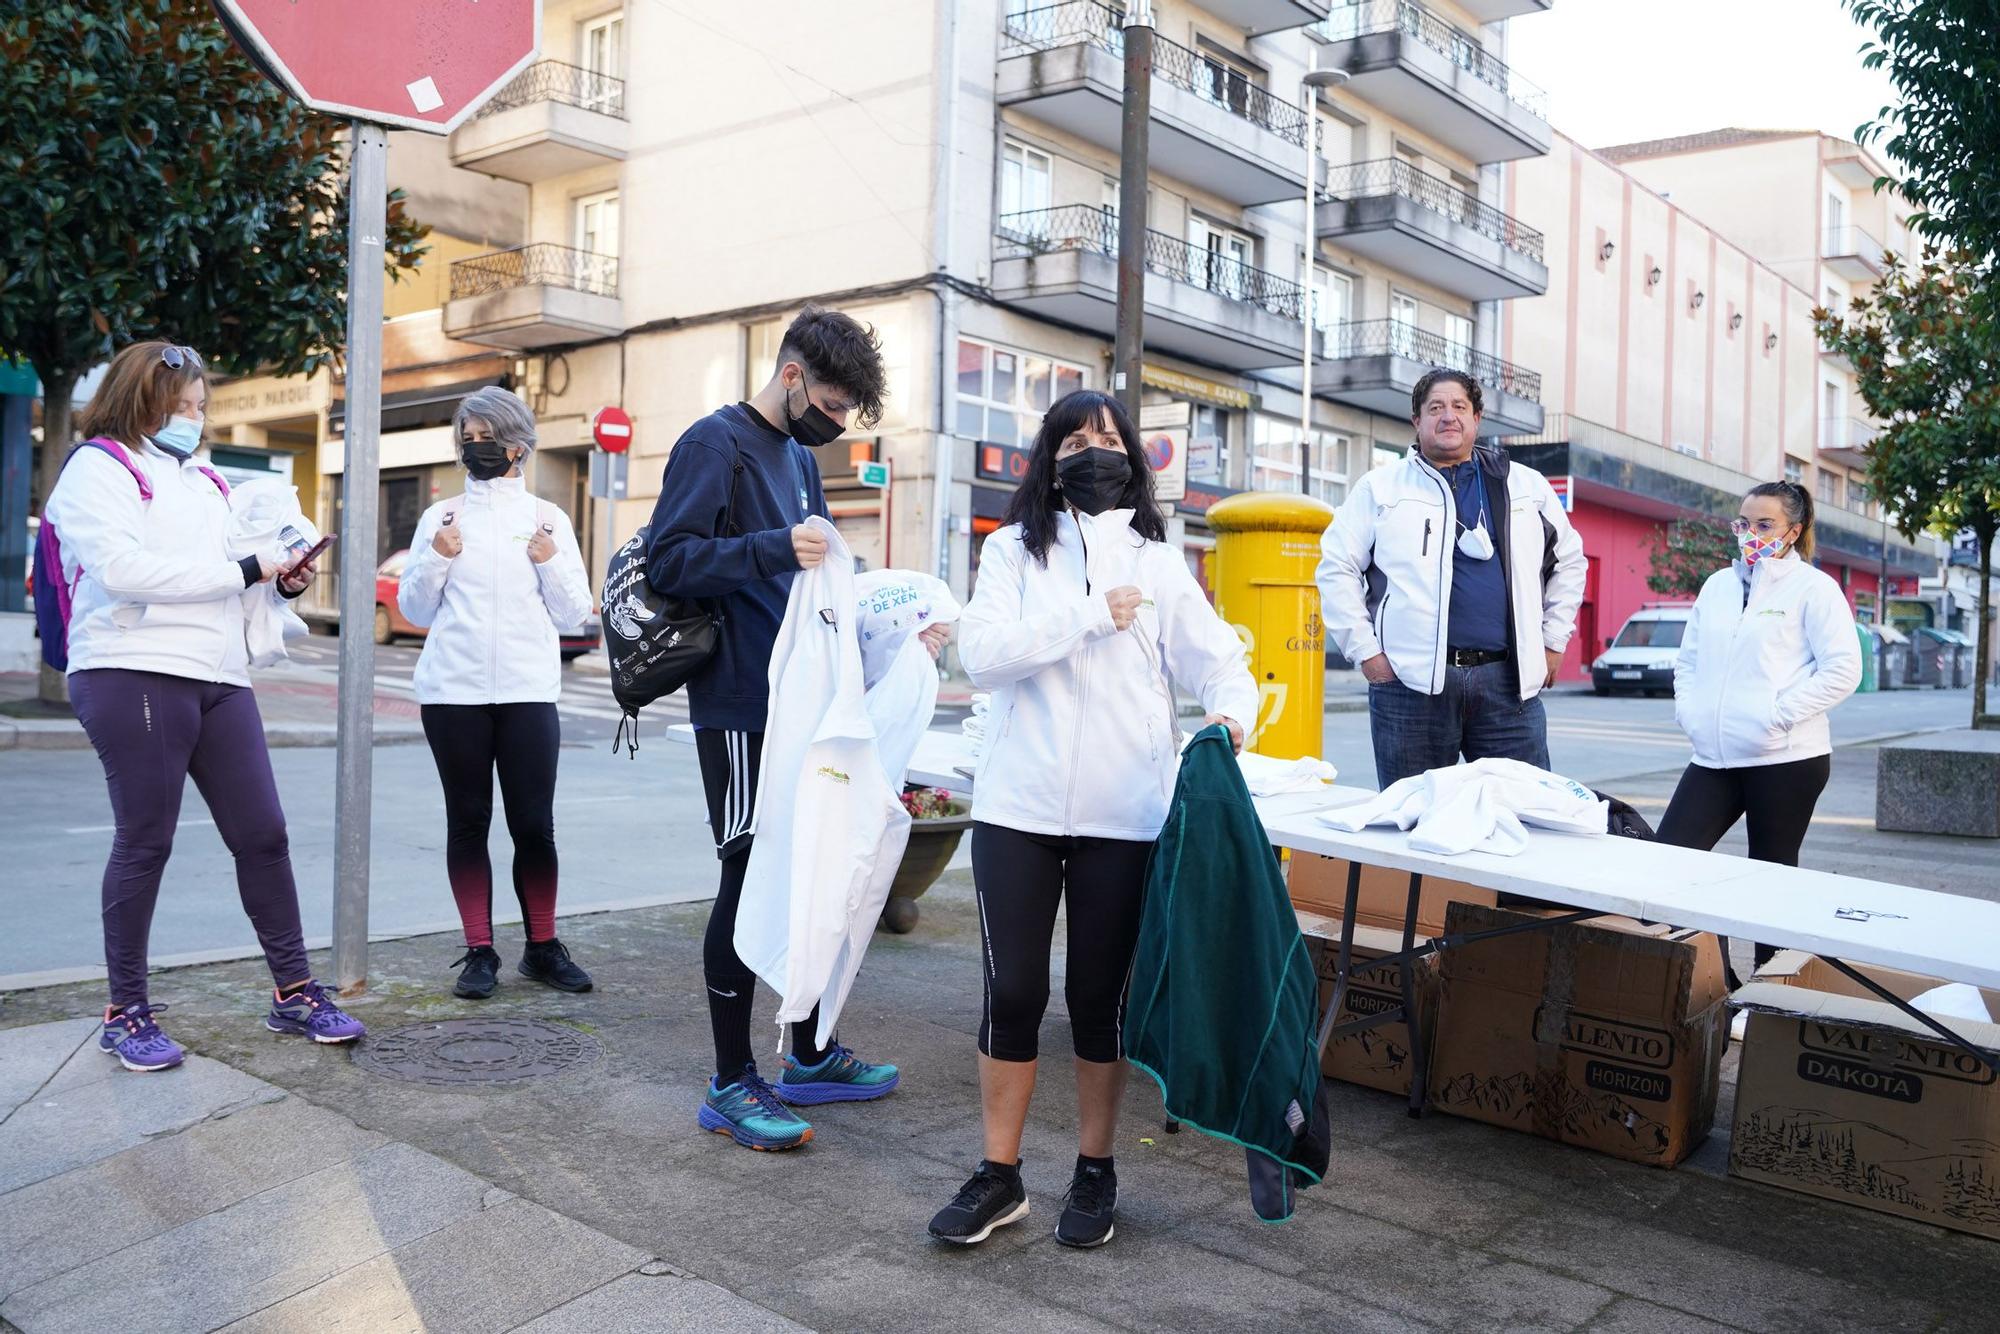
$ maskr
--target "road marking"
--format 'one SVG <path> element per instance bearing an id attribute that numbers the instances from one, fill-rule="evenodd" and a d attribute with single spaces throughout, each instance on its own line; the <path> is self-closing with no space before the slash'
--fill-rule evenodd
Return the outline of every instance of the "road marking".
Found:
<path id="1" fill-rule="evenodd" d="M 71 835 L 110 832 L 116 832 L 117 824 L 105 824 L 89 826 L 65 828 L 63 832 Z M 214 827 L 214 820 L 196 818 L 179 820 L 177 828 Z"/>

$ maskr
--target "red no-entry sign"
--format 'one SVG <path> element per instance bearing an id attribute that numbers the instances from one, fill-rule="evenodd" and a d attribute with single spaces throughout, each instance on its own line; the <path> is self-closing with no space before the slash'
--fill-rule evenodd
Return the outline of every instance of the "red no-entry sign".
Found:
<path id="1" fill-rule="evenodd" d="M 405 129 L 447 134 L 537 57 L 540 35 L 539 0 L 214 0 L 215 7 L 236 40 L 267 75 L 307 106 L 327 114 Z"/>
<path id="2" fill-rule="evenodd" d="M 620 407 L 608 406 L 599 410 L 592 420 L 593 437 L 598 446 L 610 453 L 622 453 L 629 448 L 632 438 L 632 422 L 630 416 Z"/>

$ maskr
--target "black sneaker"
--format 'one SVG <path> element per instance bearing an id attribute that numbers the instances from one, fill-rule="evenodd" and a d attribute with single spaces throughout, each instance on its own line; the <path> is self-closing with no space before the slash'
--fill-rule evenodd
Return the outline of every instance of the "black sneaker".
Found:
<path id="1" fill-rule="evenodd" d="M 468 947 L 465 954 L 451 966 L 462 968 L 459 977 L 453 989 L 454 995 L 462 998 L 475 999 L 489 998 L 496 989 L 498 972 L 501 962 L 498 952 L 490 946 Z"/>
<path id="2" fill-rule="evenodd" d="M 1112 1239 L 1117 1190 L 1115 1169 L 1079 1162 L 1065 1199 L 1066 1203 L 1056 1231 L 1056 1241 L 1066 1246 L 1083 1249 L 1097 1247 Z"/>
<path id="3" fill-rule="evenodd" d="M 592 979 L 582 968 L 573 962 L 566 947 L 558 940 L 552 939 L 545 942 L 528 942 L 517 968 L 521 975 L 566 992 L 586 992 L 593 989 Z"/>
<path id="4" fill-rule="evenodd" d="M 1017 1164 L 1012 1170 L 1003 1170 L 983 1160 L 977 1170 L 949 1204 L 935 1216 L 929 1225 L 930 1235 L 940 1240 L 962 1245 L 973 1245 L 984 1241 L 995 1229 L 1018 1221 L 1028 1215 L 1029 1207 Z"/>

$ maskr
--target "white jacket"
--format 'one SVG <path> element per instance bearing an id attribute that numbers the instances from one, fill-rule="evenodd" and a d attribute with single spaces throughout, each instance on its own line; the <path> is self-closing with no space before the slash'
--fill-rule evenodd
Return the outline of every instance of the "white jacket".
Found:
<path id="1" fill-rule="evenodd" d="M 993 532 L 984 543 L 976 587 L 961 621 L 959 657 L 972 682 L 993 691 L 974 788 L 974 819 L 1033 833 L 1156 840 L 1166 816 L 1179 763 L 1179 729 L 1171 680 L 1196 697 L 1204 708 L 1253 729 L 1259 700 L 1239 637 L 1212 609 L 1177 548 L 1143 538 L 1132 529 L 1130 509 L 1080 518 L 1064 513 L 1046 567 L 1027 553 L 1016 524 Z M 1145 600 L 1127 631 L 1117 631 L 1104 594 L 1126 584 L 1140 589 Z"/>
<path id="2" fill-rule="evenodd" d="M 419 704 L 486 704 L 557 701 L 562 684 L 559 632 L 581 627 L 595 606 L 570 519 L 559 507 L 529 494 L 521 477 L 485 481 L 468 478 L 464 494 L 432 505 L 419 520 L 398 589 L 399 607 L 411 623 L 430 628 L 412 678 Z M 455 512 L 464 547 L 455 558 L 442 557 L 431 544 L 446 512 Z M 527 543 L 541 524 L 551 525 L 557 554 L 539 565 L 527 553 Z"/>
<path id="3" fill-rule="evenodd" d="M 246 587 L 242 566 L 226 554 L 231 505 L 199 459 L 180 461 L 149 444 L 127 453 L 147 477 L 153 499 L 143 501 L 135 478 L 115 459 L 99 448 L 83 448 L 68 460 L 44 508 L 44 520 L 54 525 L 61 543 L 64 581 L 73 587 L 68 646 L 68 672 L 106 668 L 154 672 L 209 682 L 249 686 L 243 599 Z"/>
<path id="4" fill-rule="evenodd" d="M 1321 814 L 1321 821 L 1351 833 L 1378 823 L 1413 831 L 1408 841 L 1413 850 L 1451 856 L 1476 851 L 1512 856 L 1527 849 L 1527 825 L 1599 837 L 1608 834 L 1609 804 L 1575 781 L 1514 759 L 1489 758 L 1435 769 L 1396 782 L 1369 801 Z"/>
<path id="5" fill-rule="evenodd" d="M 749 856 L 732 940 L 741 960 L 780 994 L 779 1025 L 803 1021 L 816 1003 L 820 1008 L 818 1043 L 829 1042 L 907 844 L 911 820 L 878 755 L 875 728 L 865 704 L 853 555 L 836 529 L 822 517 L 812 516 L 805 522 L 828 539 L 823 563 L 795 578 L 769 664 L 770 692 Z"/>
<path id="6" fill-rule="evenodd" d="M 1862 672 L 1857 630 L 1844 594 L 1831 577 L 1790 553 L 1755 564 L 1746 605 L 1740 564 L 1720 569 L 1705 582 L 1688 621 L 1675 667 L 1675 721 L 1692 742 L 1695 764 L 1718 769 L 1778 764 L 1830 754 L 1831 742 L 1826 712 L 1853 693 Z"/>
<path id="7" fill-rule="evenodd" d="M 1400 682 L 1412 690 L 1433 695 L 1443 692 L 1457 515 L 1450 482 L 1413 447 L 1406 459 L 1374 469 L 1357 482 L 1322 537 L 1317 578 L 1326 628 L 1343 655 L 1357 665 L 1385 652 Z M 1548 674 L 1544 651 L 1562 651 L 1571 639 L 1588 569 L 1581 542 L 1547 480 L 1533 470 L 1482 449 L 1475 454 L 1487 468 L 1505 466 L 1509 501 L 1505 515 L 1495 514 L 1495 543 L 1505 540 L 1509 608 L 1521 699 L 1538 695 Z M 1544 587 L 1545 520 L 1554 537 L 1554 569 Z"/>

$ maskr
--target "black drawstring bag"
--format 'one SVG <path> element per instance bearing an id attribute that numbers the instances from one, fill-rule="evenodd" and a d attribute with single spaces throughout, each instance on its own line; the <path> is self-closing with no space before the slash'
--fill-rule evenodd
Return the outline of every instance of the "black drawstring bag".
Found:
<path id="1" fill-rule="evenodd" d="M 612 693 L 622 712 L 611 749 L 614 754 L 622 743 L 635 758 L 638 744 L 638 710 L 680 689 L 698 672 L 718 648 L 724 617 L 720 607 L 697 600 L 662 595 L 651 586 L 646 575 L 652 535 L 647 525 L 618 549 L 608 564 L 602 594 L 603 637 L 611 669 Z M 725 513 L 721 535 L 733 535 L 733 496 L 742 467 L 739 459 L 732 469 L 729 509 Z"/>

